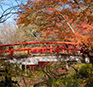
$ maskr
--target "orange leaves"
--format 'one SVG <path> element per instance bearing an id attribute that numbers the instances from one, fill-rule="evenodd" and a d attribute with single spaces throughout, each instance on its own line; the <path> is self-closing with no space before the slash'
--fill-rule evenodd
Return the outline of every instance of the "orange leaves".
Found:
<path id="1" fill-rule="evenodd" d="M 90 3 L 91 3 L 92 0 L 84 0 L 85 2 Z"/>
<path id="2" fill-rule="evenodd" d="M 66 73 L 66 70 L 64 68 L 63 70 L 59 69 L 57 71 L 62 73 Z"/>
<path id="3" fill-rule="evenodd" d="M 57 0 L 60 1 L 67 2 L 67 0 Z"/>
<path id="4" fill-rule="evenodd" d="M 82 42 L 86 44 L 92 44 L 93 43 L 93 39 L 91 38 L 93 34 L 93 24 L 90 25 L 86 22 L 88 21 L 85 21 L 83 22 L 75 25 L 79 25 L 77 26 L 78 30 L 77 32 L 76 30 L 75 37 L 76 41 L 77 39 L 77 43 L 82 43 Z M 89 40 L 89 38 L 90 38 L 90 39 Z"/>
<path id="5" fill-rule="evenodd" d="M 75 3 L 72 7 L 73 9 L 77 7 L 76 6 Z"/>
<path id="6" fill-rule="evenodd" d="M 33 1 L 26 3 L 26 9 L 24 5 L 23 9 L 25 9 L 25 13 L 24 14 L 20 14 L 19 17 L 19 21 L 17 21 L 21 24 L 25 24 L 26 27 L 29 24 L 33 24 L 39 27 L 41 29 L 38 31 L 42 32 L 42 33 L 44 36 L 45 37 L 49 36 L 49 39 L 54 38 L 64 40 L 64 39 L 70 41 L 75 41 L 79 43 L 81 43 L 83 41 L 84 43 L 88 43 L 89 40 L 91 44 L 92 42 L 92 38 L 90 36 L 92 35 L 93 29 L 93 24 L 89 25 L 87 22 L 83 13 L 78 7 L 79 6 L 72 1 L 74 0 L 68 1 L 70 0 L 31 0 Z M 82 8 L 86 15 L 90 22 L 91 21 L 93 20 L 91 13 L 90 15 L 90 10 L 83 8 Z M 70 28 L 72 28 L 75 32 L 75 34 L 73 34 Z M 81 3 L 80 3 L 79 4 L 83 6 L 85 5 Z M 77 0 L 78 2 L 81 0 Z M 69 23 L 69 27 L 68 25 Z M 87 0 L 86 1 L 87 3 Z"/>
<path id="7" fill-rule="evenodd" d="M 77 32 L 76 32 L 75 36 L 78 44 L 81 44 L 82 42 L 86 44 L 86 45 L 90 43 L 91 45 L 93 41 L 93 39 L 91 39 L 89 35 L 83 35 Z"/>
<path id="8" fill-rule="evenodd" d="M 45 20 L 47 21 L 52 17 L 50 16 Z"/>
<path id="9" fill-rule="evenodd" d="M 47 11 L 54 11 L 56 9 L 52 8 L 47 8 Z"/>
<path id="10" fill-rule="evenodd" d="M 77 16 L 79 16 L 79 13 L 74 14 Z"/>
<path id="11" fill-rule="evenodd" d="M 70 25 L 72 23 L 73 19 L 72 19 L 68 21 Z"/>
<path id="12" fill-rule="evenodd" d="M 90 24 L 87 24 L 83 26 L 83 28 L 87 28 L 87 30 L 92 30 L 93 26 L 93 24 L 89 25 Z"/>

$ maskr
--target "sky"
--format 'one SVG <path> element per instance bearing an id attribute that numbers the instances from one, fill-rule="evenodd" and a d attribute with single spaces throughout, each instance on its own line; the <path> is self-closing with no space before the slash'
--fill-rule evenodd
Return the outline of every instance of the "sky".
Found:
<path id="1" fill-rule="evenodd" d="M 0 35 L 1 35 L 0 39 L 2 41 L 5 40 L 6 42 L 7 39 L 6 36 L 2 33 L 2 31 L 5 33 L 6 33 L 7 30 L 9 30 L 10 33 L 10 30 L 8 29 L 11 24 L 11 28 L 10 27 L 11 31 L 12 31 L 16 29 L 17 25 L 16 25 L 16 21 L 14 20 L 14 18 L 17 18 L 17 15 L 13 15 L 3 23 L 0 23 Z M 25 4 L 27 0 L 17 0 L 18 2 L 15 2 L 16 0 L 0 0 L 0 18 L 2 14 L 5 10 L 13 6 L 15 6 L 19 4 L 20 6 L 21 2 Z M 7 37 L 9 36 L 9 33 L 7 33 Z M 6 13 L 8 13 L 10 10 L 7 11 Z M 17 9 L 13 10 L 15 12 Z M 8 28 L 7 28 L 7 24 L 8 24 Z M 16 27 L 13 27 L 13 26 L 16 26 Z M 10 43 L 10 42 L 7 42 L 7 43 Z M 4 24 L 4 23 L 6 23 Z M 0 20 L 1 21 L 1 20 Z M 6 24 L 6 25 L 5 24 Z M 4 31 L 5 31 L 5 32 Z"/>
<path id="2" fill-rule="evenodd" d="M 21 3 L 26 4 L 26 2 L 29 0 L 0 0 L 0 15 L 2 14 L 3 10 L 1 8 L 3 8 L 5 10 L 10 7 L 15 6 L 19 4 L 20 6 Z M 16 22 L 12 19 L 17 18 L 17 15 L 13 15 L 8 19 L 6 19 L 8 20 L 3 23 L 9 23 Z M 66 8 L 68 6 L 67 4 Z M 62 9 L 62 8 L 61 7 L 61 9 Z M 7 12 L 8 12 L 8 11 L 7 10 Z"/>
<path id="3" fill-rule="evenodd" d="M 20 6 L 21 2 L 25 4 L 27 1 L 28 0 L 1 0 L 3 1 L 0 0 L 0 17 L 1 16 L 3 11 L 4 10 L 5 10 L 10 7 L 15 6 L 19 4 Z M 18 16 L 16 15 L 11 16 L 9 19 L 6 19 L 8 20 L 3 23 L 11 23 L 16 21 L 12 20 Z M 1 8 L 3 8 L 3 10 L 2 10 Z M 16 3 L 16 1 L 17 1 L 17 2 Z M 7 12 L 8 12 L 8 11 L 7 10 Z"/>

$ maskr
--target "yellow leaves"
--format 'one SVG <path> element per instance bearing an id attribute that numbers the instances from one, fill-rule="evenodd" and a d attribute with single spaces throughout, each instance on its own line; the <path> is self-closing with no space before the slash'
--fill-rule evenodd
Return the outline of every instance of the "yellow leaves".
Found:
<path id="1" fill-rule="evenodd" d="M 39 29 L 37 28 L 32 29 L 35 31 L 36 31 Z"/>
<path id="2" fill-rule="evenodd" d="M 61 6 L 57 5 L 54 7 L 58 8 Z"/>
<path id="3" fill-rule="evenodd" d="M 80 85 L 80 87 L 86 87 L 84 86 L 88 83 L 92 83 L 93 81 L 93 77 L 89 78 L 84 80 L 83 81 Z"/>

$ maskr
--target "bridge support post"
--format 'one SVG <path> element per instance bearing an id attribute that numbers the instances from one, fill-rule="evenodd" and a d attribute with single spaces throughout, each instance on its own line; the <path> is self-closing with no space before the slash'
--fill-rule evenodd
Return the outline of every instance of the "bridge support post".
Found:
<path id="1" fill-rule="evenodd" d="M 25 65 L 22 65 L 22 71 L 25 71 Z"/>
<path id="2" fill-rule="evenodd" d="M 50 53 L 52 53 L 52 49 L 53 51 L 52 46 L 52 45 L 50 45 Z"/>
<path id="3" fill-rule="evenodd" d="M 5 75 L 5 87 L 12 87 L 12 82 L 11 77 L 7 77 L 8 73 L 9 75 L 12 74 L 8 72 L 7 65 L 5 68 L 6 77 Z M 9 63 L 8 66 L 10 66 Z"/>
<path id="4" fill-rule="evenodd" d="M 13 57 L 13 47 L 9 47 L 9 54 L 11 57 L 12 59 Z"/>

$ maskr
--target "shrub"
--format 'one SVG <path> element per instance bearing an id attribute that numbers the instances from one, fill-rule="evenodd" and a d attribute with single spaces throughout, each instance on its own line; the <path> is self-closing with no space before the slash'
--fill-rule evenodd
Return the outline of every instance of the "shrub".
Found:
<path id="1" fill-rule="evenodd" d="M 6 47 L 0 47 L 0 51 L 2 51 L 6 49 Z M 4 53 L 0 53 L 0 56 L 4 56 Z"/>

